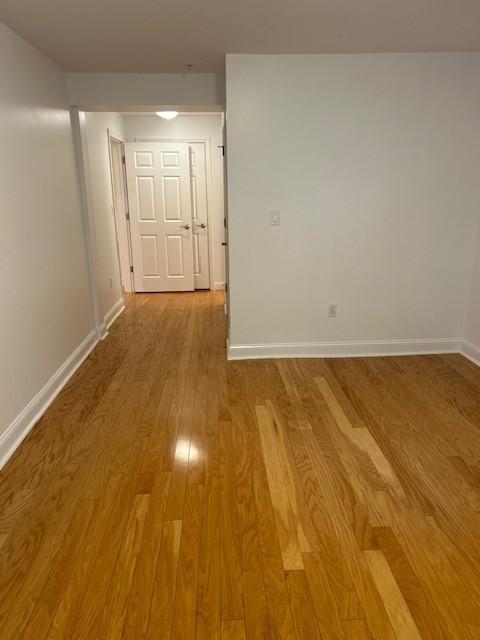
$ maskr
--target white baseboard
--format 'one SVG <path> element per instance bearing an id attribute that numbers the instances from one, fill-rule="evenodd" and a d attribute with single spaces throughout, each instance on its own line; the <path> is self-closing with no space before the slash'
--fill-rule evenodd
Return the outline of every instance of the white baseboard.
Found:
<path id="1" fill-rule="evenodd" d="M 260 344 L 249 345 L 243 344 L 238 345 L 232 344 L 228 347 L 228 360 L 279 358 L 317 358 L 364 357 L 456 353 L 460 351 L 463 341 L 461 340 L 437 339 L 439 340 L 416 340 L 382 341 L 334 342 L 310 343 Z"/>
<path id="2" fill-rule="evenodd" d="M 123 298 L 120 298 L 106 314 L 102 323 L 97 329 L 92 331 L 67 359 L 44 386 L 7 428 L 5 432 L 0 436 L 0 469 L 4 466 L 13 453 L 47 409 L 68 381 L 88 356 L 96 345 L 99 339 L 104 339 L 108 333 L 108 329 L 123 311 L 125 307 Z"/>
<path id="3" fill-rule="evenodd" d="M 125 307 L 123 298 L 120 298 L 112 307 L 107 313 L 104 318 L 105 324 L 107 331 L 113 323 L 120 315 L 124 311 Z"/>
<path id="4" fill-rule="evenodd" d="M 220 290 L 224 290 L 225 288 L 225 282 L 214 282 L 213 286 L 211 290 L 215 291 Z"/>
<path id="5" fill-rule="evenodd" d="M 101 340 L 105 339 L 108 334 L 108 330 L 110 327 L 125 309 L 125 306 L 123 298 L 120 298 L 105 315 L 103 321 L 98 330 L 99 336 Z"/>
<path id="6" fill-rule="evenodd" d="M 53 375 L 43 387 L 14 420 L 0 437 L 0 469 L 4 466 L 10 457 L 53 401 L 68 381 L 92 351 L 98 342 L 97 333 L 94 329 L 74 351 Z"/>
<path id="7" fill-rule="evenodd" d="M 478 366 L 480 366 L 480 347 L 468 341 L 464 341 L 462 345 L 461 352 L 464 356 Z"/>

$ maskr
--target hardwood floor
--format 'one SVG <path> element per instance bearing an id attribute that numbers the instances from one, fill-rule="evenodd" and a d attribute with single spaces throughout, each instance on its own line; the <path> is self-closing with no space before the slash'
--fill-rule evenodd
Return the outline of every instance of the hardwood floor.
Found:
<path id="1" fill-rule="evenodd" d="M 65 639 L 288 640 L 480 639 L 480 369 L 458 355 L 367 359 L 226 361 L 223 293 L 134 295 L 108 337 L 88 359 L 2 471 L 0 483 L 0 639 Z"/>

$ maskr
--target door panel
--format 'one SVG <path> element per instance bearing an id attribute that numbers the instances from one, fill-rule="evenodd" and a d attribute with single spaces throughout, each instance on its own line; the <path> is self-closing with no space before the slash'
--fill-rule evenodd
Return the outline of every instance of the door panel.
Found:
<path id="1" fill-rule="evenodd" d="M 164 176 L 163 179 L 163 197 L 164 199 L 163 204 L 164 216 L 166 221 L 181 221 L 181 214 L 180 181 L 178 177 Z"/>
<path id="2" fill-rule="evenodd" d="M 194 284 L 190 172 L 189 163 L 189 148 L 187 143 L 125 143 L 127 181 L 130 204 L 130 220 L 134 273 L 135 291 L 190 291 L 194 289 Z"/>
<path id="3" fill-rule="evenodd" d="M 125 292 L 131 292 L 134 290 L 130 271 L 131 259 L 131 254 L 130 237 L 128 225 L 128 207 L 126 181 L 123 162 L 124 150 L 123 143 L 110 136 L 109 140 L 110 144 L 111 175 L 112 179 L 112 187 L 117 245 L 121 275 L 122 287 Z"/>
<path id="4" fill-rule="evenodd" d="M 208 223 L 206 158 L 205 143 L 190 143 L 190 174 L 191 196 L 191 204 L 193 228 L 193 258 L 195 289 L 208 289 L 210 285 L 209 262 Z"/>
<path id="5" fill-rule="evenodd" d="M 141 221 L 155 220 L 155 209 L 154 186 L 154 176 L 137 176 L 137 196 L 138 200 L 137 204 L 138 208 L 138 216 Z"/>
<path id="6" fill-rule="evenodd" d="M 142 274 L 147 277 L 159 276 L 158 264 L 158 260 L 157 237 L 154 235 L 142 235 L 141 240 Z"/>
<path id="7" fill-rule="evenodd" d="M 179 235 L 166 235 L 166 266 L 167 276 L 175 278 L 184 277 L 184 270 L 183 263 L 184 265 L 183 248 L 183 238 Z"/>

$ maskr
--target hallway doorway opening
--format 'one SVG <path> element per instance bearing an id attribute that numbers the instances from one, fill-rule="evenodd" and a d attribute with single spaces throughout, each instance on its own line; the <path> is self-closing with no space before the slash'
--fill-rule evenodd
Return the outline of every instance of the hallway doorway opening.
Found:
<path id="1" fill-rule="evenodd" d="M 105 107 L 77 109 L 87 200 L 87 211 L 100 316 L 117 317 L 111 309 L 123 308 L 123 295 L 130 293 L 168 293 L 201 290 L 226 291 L 226 226 L 224 146 L 224 113 L 220 111 L 190 111 L 179 108 L 176 119 L 165 120 L 157 116 L 155 112 L 133 107 L 108 112 Z"/>

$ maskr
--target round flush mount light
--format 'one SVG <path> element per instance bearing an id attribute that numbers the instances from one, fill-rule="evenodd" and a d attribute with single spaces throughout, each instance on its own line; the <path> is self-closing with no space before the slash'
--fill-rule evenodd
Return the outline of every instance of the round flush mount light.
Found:
<path id="1" fill-rule="evenodd" d="M 155 113 L 157 116 L 167 120 L 171 120 L 177 117 L 178 113 L 177 111 L 159 111 Z"/>

